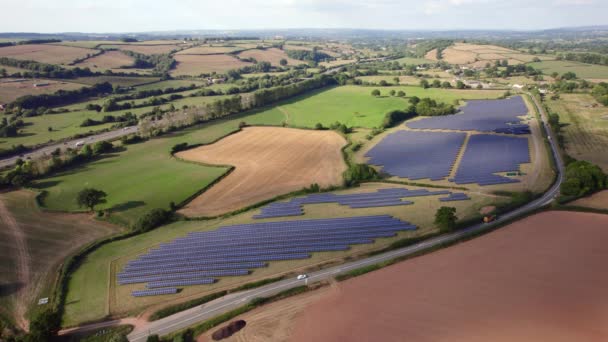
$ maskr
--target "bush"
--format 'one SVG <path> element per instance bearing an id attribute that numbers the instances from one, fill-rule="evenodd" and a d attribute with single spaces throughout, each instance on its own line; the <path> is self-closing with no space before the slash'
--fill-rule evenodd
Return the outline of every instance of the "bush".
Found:
<path id="1" fill-rule="evenodd" d="M 561 186 L 561 195 L 577 197 L 584 196 L 600 190 L 605 189 L 608 185 L 608 178 L 598 166 L 586 161 L 574 161 L 567 165 L 566 170 L 566 178 L 564 182 Z"/>
<path id="2" fill-rule="evenodd" d="M 171 150 L 171 154 L 174 154 L 178 152 L 183 151 L 189 148 L 187 147 L 189 146 L 187 142 L 183 142 L 185 143 L 180 143 L 173 146 Z"/>
<path id="3" fill-rule="evenodd" d="M 158 208 L 152 210 L 140 218 L 135 224 L 132 230 L 140 233 L 149 231 L 155 228 L 160 226 L 168 221 L 172 217 L 171 212 L 163 209 Z"/>
<path id="4" fill-rule="evenodd" d="M 112 151 L 114 147 L 112 143 L 105 141 L 100 141 L 96 143 L 95 143 L 92 148 L 93 155 L 97 155 L 105 153 Z"/>
<path id="5" fill-rule="evenodd" d="M 456 226 L 457 217 L 456 216 L 456 208 L 452 207 L 441 207 L 436 211 L 435 219 L 434 223 L 439 227 L 441 232 L 449 232 L 453 230 Z"/>
<path id="6" fill-rule="evenodd" d="M 346 185 L 349 186 L 356 184 L 362 181 L 373 180 L 379 178 L 378 172 L 370 166 L 365 164 L 354 164 L 349 167 L 343 174 L 345 181 Z"/>
<path id="7" fill-rule="evenodd" d="M 416 115 L 415 111 L 413 110 L 413 106 L 409 106 L 411 107 L 405 111 L 399 110 L 394 110 L 387 113 L 385 115 L 382 126 L 384 128 L 389 128 L 394 126 L 398 123 L 404 121 L 413 117 Z"/>

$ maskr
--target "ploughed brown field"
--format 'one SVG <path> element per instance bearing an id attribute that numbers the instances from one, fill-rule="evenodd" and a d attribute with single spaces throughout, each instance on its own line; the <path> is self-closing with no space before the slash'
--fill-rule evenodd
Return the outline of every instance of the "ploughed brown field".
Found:
<path id="1" fill-rule="evenodd" d="M 82 58 L 97 52 L 97 50 L 75 47 L 55 45 L 45 44 L 27 44 L 25 45 L 20 45 L 4 47 L 0 48 L 0 56 L 23 60 L 32 60 L 43 63 L 54 64 L 68 64 L 79 58 Z"/>
<path id="2" fill-rule="evenodd" d="M 608 341 L 608 273 L 605 268 L 608 257 L 608 215 L 571 212 L 545 212 L 524 219 L 492 233 L 458 245 L 388 267 L 341 283 L 339 291 L 321 299 L 307 308 L 296 318 L 291 341 L 468 341 Z M 250 321 L 243 332 L 256 323 Z"/>
<path id="3" fill-rule="evenodd" d="M 249 65 L 253 65 L 250 63 L 244 62 L 234 57 L 227 55 L 175 55 L 175 59 L 177 62 L 175 69 L 170 73 L 174 76 L 193 75 L 208 74 L 213 72 L 222 73 L 232 69 L 237 69 Z"/>
<path id="4" fill-rule="evenodd" d="M 569 203 L 571 205 L 584 207 L 603 210 L 608 210 L 608 190 L 603 190 L 592 195 L 584 198 L 579 199 L 573 202 Z"/>
<path id="5" fill-rule="evenodd" d="M 284 51 L 277 48 L 268 48 L 270 49 L 263 50 L 255 49 L 251 50 L 247 50 L 239 54 L 239 57 L 244 58 L 255 58 L 258 62 L 265 61 L 270 63 L 274 66 L 279 66 L 281 59 L 285 59 L 289 65 L 305 64 L 305 62 L 293 59 L 289 57 Z"/>
<path id="6" fill-rule="evenodd" d="M 180 212 L 188 216 L 213 216 L 232 211 L 317 183 L 322 187 L 341 184 L 342 173 L 346 168 L 340 149 L 346 144 L 345 139 L 333 131 L 318 131 L 271 127 L 251 127 L 225 138 L 214 144 L 200 147 L 178 153 L 178 158 L 207 164 L 224 165 L 231 165 L 235 167 L 232 173 L 185 206 Z"/>

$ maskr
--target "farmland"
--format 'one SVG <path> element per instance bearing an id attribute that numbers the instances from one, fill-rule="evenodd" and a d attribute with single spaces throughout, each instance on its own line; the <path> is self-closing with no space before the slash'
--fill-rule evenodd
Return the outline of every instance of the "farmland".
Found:
<path id="1" fill-rule="evenodd" d="M 101 45 L 100 48 L 116 48 L 122 50 L 130 51 L 147 55 L 158 54 L 164 54 L 169 53 L 176 50 L 180 50 L 180 46 L 173 44 L 168 44 L 151 44 L 147 45 L 135 44 L 127 44 L 105 45 Z"/>
<path id="2" fill-rule="evenodd" d="M 174 76 L 187 76 L 185 75 L 196 76 L 201 74 L 222 73 L 231 69 L 235 69 L 251 64 L 249 63 L 243 62 L 231 56 L 225 55 L 176 55 L 175 58 L 177 62 L 177 67 L 170 73 Z"/>
<path id="3" fill-rule="evenodd" d="M 32 44 L 30 45 L 21 45 L 5 47 L 0 48 L 0 57 L 6 57 L 23 60 L 32 60 L 43 63 L 54 64 L 68 64 L 77 59 L 82 58 L 95 54 L 97 50 L 74 47 L 43 44 Z"/>
<path id="4" fill-rule="evenodd" d="M 541 61 L 543 62 L 530 63 L 531 66 L 542 71 L 545 74 L 549 75 L 556 72 L 560 75 L 569 72 L 573 72 L 580 78 L 595 81 L 604 81 L 608 79 L 608 66 L 587 64 L 571 61 Z"/>
<path id="5" fill-rule="evenodd" d="M 551 111 L 558 114 L 563 125 L 562 132 L 565 138 L 565 142 L 566 152 L 574 158 L 590 161 L 602 167 L 604 171 L 608 171 L 608 156 L 605 152 L 608 148 L 608 122 L 605 118 L 608 114 L 608 110 L 604 107 L 598 104 L 592 96 L 588 94 L 562 94 L 559 99 L 546 101 Z"/>
<path id="6" fill-rule="evenodd" d="M 37 207 L 35 199 L 36 193 L 25 190 L 0 193 L 0 224 L 4 229 L 0 230 L 0 257 L 3 261 L 1 268 L 2 295 L 0 299 L 0 314 L 14 314 L 20 326 L 35 309 L 33 304 L 38 298 L 51 296 L 56 275 L 59 267 L 65 258 L 83 246 L 103 236 L 110 235 L 119 231 L 118 227 L 94 220 L 89 215 L 79 214 L 54 214 L 43 212 Z"/>
<path id="7" fill-rule="evenodd" d="M 508 60 L 508 64 L 512 65 L 530 62 L 536 57 L 542 60 L 551 59 L 550 57 L 532 55 L 502 47 L 493 45 L 482 45 L 463 43 L 456 43 L 442 51 L 442 60 L 452 64 L 468 65 L 478 67 L 484 67 L 488 63 L 492 64 L 496 61 Z"/>
<path id="8" fill-rule="evenodd" d="M 119 51 L 109 51 L 100 55 L 90 58 L 89 58 L 82 62 L 75 65 L 77 67 L 83 68 L 87 67 L 94 71 L 103 71 L 107 70 L 118 69 L 130 66 L 134 63 L 134 59 L 130 57 Z"/>
<path id="9" fill-rule="evenodd" d="M 285 52 L 279 49 L 275 48 L 269 48 L 271 49 L 259 50 L 260 49 L 247 50 L 238 54 L 239 57 L 244 58 L 253 58 L 258 61 L 265 61 L 270 63 L 274 66 L 280 66 L 280 60 L 285 59 L 289 65 L 305 64 L 305 62 L 289 58 Z"/>
<path id="10" fill-rule="evenodd" d="M 130 292 L 138 286 L 111 286 L 109 293 L 106 285 L 109 278 L 113 285 L 116 279 L 114 273 L 122 269 L 126 262 L 161 242 L 165 242 L 193 231 L 206 231 L 227 225 L 251 222 L 251 215 L 258 211 L 250 211 L 233 217 L 204 221 L 178 222 L 142 235 L 109 244 L 92 253 L 84 264 L 76 271 L 71 280 L 66 309 L 64 324 L 69 325 L 98 318 L 109 314 L 122 315 L 143 310 L 151 305 L 166 304 L 190 298 L 194 298 L 226 288 L 287 272 L 292 272 L 302 268 L 385 246 L 397 238 L 379 239 L 375 244 L 354 246 L 349 252 L 334 252 L 314 253 L 311 259 L 273 262 L 268 268 L 256 269 L 252 275 L 247 277 L 224 277 L 215 285 L 188 286 L 178 295 L 171 298 L 156 297 L 132 298 Z M 436 196 L 412 198 L 416 203 L 403 207 L 385 207 L 362 209 L 354 209 L 336 204 L 307 205 L 304 219 L 313 218 L 349 217 L 356 216 L 388 214 L 415 224 L 420 227 L 417 231 L 400 233 L 398 237 L 416 236 L 434 231 L 431 215 L 424 215 L 427 210 L 434 211 L 440 204 Z M 463 219 L 477 216 L 479 209 L 489 204 L 503 203 L 505 199 L 500 197 L 471 194 L 472 201 L 452 202 Z M 340 193 L 357 193 L 374 191 L 380 188 L 395 187 L 395 185 L 379 184 L 367 184 L 362 187 L 339 192 Z M 105 310 L 106 302 L 109 306 L 109 312 Z"/>
<path id="11" fill-rule="evenodd" d="M 425 89 L 418 87 L 385 87 L 379 88 L 384 96 L 374 97 L 369 94 L 375 88 L 352 86 L 345 86 L 314 92 L 308 95 L 300 96 L 273 107 L 270 111 L 283 113 L 285 120 L 290 126 L 299 127 L 313 127 L 317 122 L 327 126 L 337 121 L 350 126 L 370 128 L 380 126 L 385 115 L 389 110 L 402 109 L 408 105 L 407 98 L 392 97 L 387 95 L 390 90 L 404 91 L 407 96 L 429 97 L 443 102 L 452 103 L 456 100 L 471 99 L 496 98 L 502 95 L 502 91 L 460 90 Z"/>
<path id="12" fill-rule="evenodd" d="M 221 54 L 235 52 L 243 49 L 243 47 L 235 46 L 216 46 L 210 45 L 212 46 L 198 46 L 183 50 L 179 51 L 176 55 L 200 55 L 217 54 Z"/>
<path id="13" fill-rule="evenodd" d="M 546 212 L 522 220 L 498 231 L 452 247 L 388 267 L 339 284 L 339 288 L 307 307 L 295 319 L 291 341 L 341 341 L 398 340 L 403 336 L 415 336 L 417 340 L 505 341 L 509 340 L 532 341 L 540 339 L 563 340 L 600 340 L 608 338 L 608 331 L 601 315 L 591 314 L 587 308 L 592 307 L 605 312 L 607 303 L 603 299 L 602 289 L 608 284 L 602 261 L 608 256 L 608 250 L 603 242 L 608 236 L 608 217 L 595 214 L 560 212 Z M 518 246 L 516 254 L 503 246 Z M 585 268 L 580 268 L 580 260 L 587 260 Z M 374 293 L 373 300 L 369 300 L 369 293 Z M 285 330 L 291 324 L 283 324 Z M 278 337 L 285 333 L 277 332 Z"/>
<path id="14" fill-rule="evenodd" d="M 231 165 L 236 168 L 233 172 L 210 189 L 190 202 L 179 212 L 188 216 L 213 216 L 232 211 L 287 193 L 307 187 L 311 184 L 316 183 L 323 187 L 341 185 L 342 173 L 346 169 L 340 150 L 347 142 L 335 132 L 297 130 L 287 128 L 253 127 L 225 138 L 214 144 L 197 148 L 179 153 L 177 157 L 206 164 Z"/>
<path id="15" fill-rule="evenodd" d="M 28 95 L 50 94 L 60 90 L 75 90 L 83 87 L 85 85 L 69 82 L 40 79 L 25 79 L 21 80 L 11 79 L 3 79 L 0 83 L 0 103 L 9 103 L 20 97 Z"/>

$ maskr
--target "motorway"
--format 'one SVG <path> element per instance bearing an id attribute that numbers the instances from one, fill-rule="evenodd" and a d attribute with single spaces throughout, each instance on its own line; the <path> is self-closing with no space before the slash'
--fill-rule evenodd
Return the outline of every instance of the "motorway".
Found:
<path id="1" fill-rule="evenodd" d="M 288 289 L 302 285 L 306 282 L 316 282 L 332 278 L 339 274 L 362 267 L 410 255 L 448 243 L 457 241 L 471 235 L 485 231 L 549 204 L 559 193 L 559 189 L 563 180 L 564 168 L 562 159 L 555 141 L 557 139 L 550 138 L 549 141 L 557 168 L 557 177 L 555 182 L 544 195 L 528 204 L 508 213 L 504 214 L 495 221 L 489 224 L 480 223 L 468 228 L 427 240 L 411 246 L 388 252 L 364 259 L 346 263 L 341 265 L 310 273 L 307 280 L 288 279 L 243 292 L 228 295 L 207 304 L 183 311 L 159 320 L 147 323 L 138 327 L 127 336 L 130 342 L 144 342 L 150 334 L 166 335 L 184 329 L 197 323 L 205 321 L 226 312 L 244 305 L 253 298 L 260 297 L 267 297 Z M 550 137 L 552 134 L 547 119 L 547 115 L 534 97 L 529 94 L 541 116 L 543 124 Z"/>
<path id="2" fill-rule="evenodd" d="M 110 140 L 114 140 L 133 133 L 137 133 L 139 127 L 135 126 L 132 126 L 124 128 L 77 139 L 75 139 L 63 142 L 59 142 L 48 145 L 20 155 L 3 159 L 0 159 L 0 168 L 8 167 L 14 164 L 17 159 L 36 159 L 50 154 L 58 148 L 64 150 L 69 147 L 74 148 L 76 143 L 82 141 L 88 144 L 97 143 L 95 142 Z"/>

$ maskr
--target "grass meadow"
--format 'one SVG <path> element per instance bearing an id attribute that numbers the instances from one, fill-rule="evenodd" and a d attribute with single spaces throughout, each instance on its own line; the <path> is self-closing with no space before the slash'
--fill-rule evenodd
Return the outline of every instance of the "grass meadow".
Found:
<path id="1" fill-rule="evenodd" d="M 542 70 L 544 74 L 549 75 L 555 72 L 561 75 L 567 72 L 574 72 L 579 78 L 597 80 L 603 80 L 608 79 L 608 66 L 596 65 L 582 63 L 571 61 L 543 61 L 528 64 L 537 69 Z"/>

